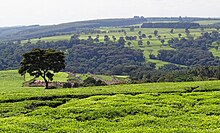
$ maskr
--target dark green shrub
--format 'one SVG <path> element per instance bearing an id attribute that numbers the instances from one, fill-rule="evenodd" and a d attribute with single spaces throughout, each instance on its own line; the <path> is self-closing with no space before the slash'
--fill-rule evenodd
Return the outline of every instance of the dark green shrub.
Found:
<path id="1" fill-rule="evenodd" d="M 68 82 L 63 84 L 63 88 L 71 88 L 72 87 L 72 83 Z"/>

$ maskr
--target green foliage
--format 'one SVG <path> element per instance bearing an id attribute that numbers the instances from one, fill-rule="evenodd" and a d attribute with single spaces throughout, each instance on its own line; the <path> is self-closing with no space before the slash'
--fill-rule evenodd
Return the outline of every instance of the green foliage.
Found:
<path id="1" fill-rule="evenodd" d="M 185 28 L 189 29 L 187 28 L 193 28 L 191 29 L 196 28 L 200 28 L 200 25 L 197 23 L 190 23 L 184 22 L 174 23 L 168 22 L 170 23 L 143 23 L 141 27 L 144 28 L 176 28 L 174 29 L 179 28 Z"/>
<path id="2" fill-rule="evenodd" d="M 139 49 L 144 51 L 144 54 L 146 61 L 156 63 L 156 67 L 158 68 L 170 62 L 168 62 L 154 59 L 150 59 L 149 57 L 150 53 L 147 51 L 153 49 L 153 53 L 152 54 L 156 56 L 157 55 L 159 50 L 170 50 L 174 49 L 172 48 L 167 44 L 171 38 L 177 38 L 180 33 L 182 34 L 182 38 L 186 37 L 186 35 L 184 29 L 175 29 L 175 33 L 174 34 L 170 34 L 170 29 L 168 28 L 162 28 L 158 29 L 152 28 L 135 28 L 135 32 L 131 32 L 130 33 L 129 28 L 111 28 L 113 27 L 108 28 L 104 27 L 106 28 L 100 28 L 92 30 L 87 30 L 89 31 L 84 33 L 79 34 L 78 38 L 81 40 L 84 40 L 83 43 L 88 43 L 87 38 L 88 40 L 88 36 L 91 36 L 95 44 L 104 42 L 104 36 L 106 35 L 110 38 L 110 42 L 114 42 L 117 43 L 117 41 L 114 41 L 112 37 L 113 36 L 118 39 L 117 40 L 121 37 L 124 37 L 127 42 L 124 47 L 128 47 L 137 50 Z M 22 41 L 21 40 L 22 44 L 15 44 L 11 43 L 3 44 L 0 45 L 0 64 L 1 62 L 0 68 L 1 70 L 10 69 L 17 69 L 22 58 L 21 53 L 24 53 L 29 51 L 34 48 L 40 48 L 42 49 L 51 48 L 61 51 L 59 50 L 66 52 L 66 50 L 70 49 L 75 44 L 71 43 L 69 43 L 69 41 L 73 35 L 74 34 L 69 34 L 71 35 L 62 35 L 58 36 L 46 37 L 32 39 L 30 40 L 31 44 L 29 43 L 24 43 L 27 41 Z M 129 40 L 129 44 L 128 46 L 128 41 L 126 38 L 131 36 L 134 37 L 138 37 L 137 35 L 138 31 L 140 31 L 148 37 L 151 36 L 151 38 L 142 38 L 143 45 L 139 46 L 138 45 L 138 39 L 136 40 Z M 190 29 L 191 35 L 196 38 L 197 37 L 201 36 L 201 30 L 199 29 Z M 163 46 L 161 44 L 161 40 L 158 40 L 158 38 L 154 36 L 152 36 L 155 30 L 159 31 L 159 34 L 161 37 L 165 42 Z M 204 32 L 210 32 L 216 29 L 212 29 L 204 28 Z M 212 50 L 212 48 L 209 50 L 215 53 L 219 53 L 219 50 Z M 146 41 L 150 41 L 150 45 L 148 46 Z M 98 35 L 98 42 L 95 41 Z M 121 31 L 126 31 L 126 35 Z M 166 38 L 162 37 L 166 36 Z M 217 56 L 217 54 L 213 55 Z M 96 32 L 99 31 L 101 32 Z M 56 41 L 58 42 L 53 42 Z"/>
<path id="3" fill-rule="evenodd" d="M 188 68 L 177 66 L 172 64 L 168 64 L 161 67 L 160 66 L 159 70 L 153 70 L 139 71 L 135 71 L 131 72 L 130 78 L 131 78 L 136 81 L 149 82 L 176 82 L 195 81 L 214 80 L 219 80 L 220 78 L 220 67 L 196 67 Z"/>
<path id="4" fill-rule="evenodd" d="M 200 37 L 196 39 L 190 38 L 187 39 L 183 38 L 180 39 L 176 38 L 169 40 L 169 45 L 176 50 L 162 50 L 158 51 L 158 57 L 157 59 L 173 63 L 178 64 L 189 66 L 194 66 L 198 65 L 203 66 L 219 66 L 219 59 L 214 57 L 212 53 L 208 51 L 210 47 L 213 47 L 212 44 L 214 42 L 218 40 L 219 40 L 220 34 L 216 31 L 211 32 L 213 33 L 204 32 Z M 216 49 L 217 51 L 218 49 L 218 45 Z M 188 29 L 185 30 L 188 31 Z"/>
<path id="5" fill-rule="evenodd" d="M 97 80 L 91 77 L 89 77 L 83 81 L 83 86 L 105 86 L 106 84 L 106 83 L 100 80 Z"/>
<path id="6" fill-rule="evenodd" d="M 69 89 L 44 90 L 41 88 L 21 88 L 17 86 L 15 82 L 21 82 L 23 79 L 11 71 L 5 71 L 0 73 L 4 74 L 4 78 L 13 78 L 13 87 L 8 83 L 5 89 L 1 87 L 0 103 L 0 130 L 3 132 L 73 132 L 113 132 L 156 132 L 208 132 L 219 132 L 219 125 L 220 115 L 219 106 L 220 88 L 219 90 L 220 82 L 218 81 L 193 82 L 177 83 L 157 83 L 129 85 L 125 85 L 94 87 L 90 87 Z M 9 82 L 0 78 L 2 84 Z M 188 93 L 188 89 L 197 88 L 193 91 Z"/>
<path id="7" fill-rule="evenodd" d="M 67 61 L 67 70 L 72 71 L 79 73 L 88 73 L 88 72 L 96 74 L 119 75 L 123 75 L 121 74 L 127 75 L 131 70 L 136 69 L 139 67 L 144 66 L 144 62 L 145 60 L 143 54 L 141 50 L 135 50 L 115 44 L 90 44 L 84 45 L 86 44 L 82 45 L 77 45 L 73 47 L 68 51 Z"/>
<path id="8" fill-rule="evenodd" d="M 36 78 L 41 77 L 43 78 L 46 84 L 46 88 L 48 88 L 48 80 L 52 81 L 53 79 L 54 74 L 53 73 L 56 73 L 65 68 L 65 63 L 64 65 L 65 60 L 64 59 L 65 57 L 63 52 L 58 52 L 54 50 L 50 49 L 46 50 L 38 49 L 34 49 L 29 52 L 24 54 L 23 55 L 24 59 L 21 62 L 21 66 L 19 69 L 19 74 L 24 75 L 29 72 L 30 76 L 35 76 Z M 52 73 L 49 71 L 53 71 L 54 72 Z"/>

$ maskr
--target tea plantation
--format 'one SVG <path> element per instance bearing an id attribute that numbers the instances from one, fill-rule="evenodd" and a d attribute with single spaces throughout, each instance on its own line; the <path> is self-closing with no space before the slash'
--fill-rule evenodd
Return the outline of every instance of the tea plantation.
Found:
<path id="1" fill-rule="evenodd" d="M 162 132 L 168 133 L 177 132 L 191 133 L 198 132 L 210 133 L 211 132 L 220 132 L 220 81 L 189 82 L 179 83 L 156 83 L 138 84 L 122 85 L 98 87 L 92 87 L 65 89 L 58 89 L 46 90 L 42 88 L 35 88 L 21 87 L 24 78 L 19 76 L 16 71 L 0 71 L 0 132 L 17 133 L 38 133 L 43 132 L 50 133 L 64 133 L 68 132 L 73 133 L 106 133 L 134 133 L 153 132 L 157 133 Z M 58 79 L 66 78 L 65 72 L 57 75 Z"/>

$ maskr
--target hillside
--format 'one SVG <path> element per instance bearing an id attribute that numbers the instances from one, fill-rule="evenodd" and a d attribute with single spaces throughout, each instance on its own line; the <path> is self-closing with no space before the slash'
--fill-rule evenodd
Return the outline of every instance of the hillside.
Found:
<path id="1" fill-rule="evenodd" d="M 15 71 L 1 71 L 0 103 L 0 131 L 5 133 L 14 132 L 20 133 L 27 132 L 49 132 L 93 132 L 91 133 L 100 132 L 122 132 L 126 133 L 141 132 L 151 133 L 156 132 L 210 132 L 220 132 L 219 122 L 220 118 L 219 105 L 219 91 L 220 81 L 189 82 L 181 83 L 155 83 L 147 84 L 123 85 L 100 87 L 93 87 L 66 89 L 46 90 L 42 88 L 22 88 L 21 83 L 24 77 L 20 77 Z M 194 88 L 193 92 L 190 91 Z"/>
<path id="2" fill-rule="evenodd" d="M 135 27 L 132 31 L 131 27 L 119 28 L 109 27 L 97 28 L 87 32 L 83 32 L 79 34 L 74 34 L 57 36 L 36 38 L 15 43 L 2 43 L 0 46 L 0 69 L 4 70 L 11 69 L 17 69 L 22 58 L 22 54 L 34 48 L 39 48 L 43 49 L 50 48 L 63 51 L 66 53 L 66 63 L 67 67 L 66 71 L 74 71 L 82 73 L 86 73 L 88 72 L 98 74 L 129 75 L 131 70 L 140 68 L 136 66 L 144 66 L 137 64 L 144 63 L 155 63 L 156 70 L 168 64 L 172 64 L 181 67 L 192 67 L 197 65 L 204 66 L 218 66 L 219 62 L 218 56 L 220 55 L 219 42 L 219 37 L 220 35 L 218 30 L 213 28 L 195 29 L 189 29 L 188 33 L 183 29 L 157 28 L 143 28 Z M 151 68 L 154 69 L 154 68 L 151 64 Z M 192 51 L 189 53 L 186 51 Z M 157 34 L 155 35 L 156 30 Z"/>
<path id="3" fill-rule="evenodd" d="M 182 71 L 182 69 L 192 69 L 192 71 L 196 71 L 195 67 L 210 67 L 208 71 L 217 72 L 217 68 L 220 64 L 219 58 L 220 52 L 219 45 L 220 39 L 219 29 L 215 28 L 209 28 L 205 27 L 189 29 L 181 27 L 184 26 L 188 27 L 192 24 L 199 27 L 202 22 L 202 19 L 190 20 L 195 23 L 177 22 L 170 22 L 178 20 L 175 18 L 136 18 L 132 19 L 118 19 L 98 20 L 78 22 L 82 24 L 88 22 L 95 22 L 99 23 L 99 28 L 85 29 L 77 34 L 54 35 L 50 37 L 43 37 L 30 39 L 26 39 L 19 41 L 0 43 L 0 69 L 3 70 L 17 69 L 22 59 L 22 54 L 36 48 L 46 49 L 51 48 L 56 50 L 65 52 L 66 68 L 64 71 L 86 74 L 86 73 L 110 75 L 120 75 L 129 76 L 133 79 L 140 80 L 147 82 L 170 81 L 196 81 L 212 78 L 219 79 L 218 74 L 213 74 L 205 75 L 196 73 L 186 70 Z M 140 21 L 146 21 L 146 20 L 158 28 L 141 28 L 140 25 L 141 25 Z M 218 20 L 203 20 L 205 24 L 217 23 Z M 38 28 L 42 26 L 35 25 L 35 26 L 26 27 L 26 30 L 33 28 Z M 127 26 L 117 27 L 111 27 L 114 25 L 124 25 L 127 24 Z M 130 23 L 140 23 L 137 25 L 129 25 Z M 179 24 L 179 28 L 171 28 L 172 26 L 176 26 Z M 66 25 L 72 26 L 72 23 L 62 24 L 68 26 Z M 170 28 L 163 28 L 170 25 L 171 24 Z M 185 73 L 191 73 L 190 77 Z M 181 72 L 172 72 L 177 70 Z M 217 67 L 213 69 L 211 66 Z M 171 74 L 173 78 L 169 78 Z M 177 80 L 173 77 L 179 78 Z M 167 72 L 169 69 L 170 73 Z"/>
<path id="4" fill-rule="evenodd" d="M 152 18 L 133 18 L 113 19 L 106 19 L 94 20 L 84 21 L 72 22 L 54 25 L 47 25 L 43 26 L 37 25 L 27 26 L 7 27 L 0 28 L 0 42 L 2 41 L 21 40 L 35 38 L 40 38 L 50 36 L 67 34 L 81 32 L 82 30 L 89 29 L 104 27 L 120 27 L 132 25 L 141 24 L 144 22 L 168 22 L 179 21 L 179 17 L 170 17 L 172 18 L 166 17 L 154 17 Z M 201 22 L 206 21 L 206 23 L 208 23 L 207 21 L 216 21 L 216 22 L 220 19 L 212 18 L 192 18 L 188 17 L 190 18 L 182 18 L 181 21 L 185 21 L 190 22 L 197 21 Z"/>
<path id="5" fill-rule="evenodd" d="M 120 37 L 122 37 L 126 40 L 125 46 L 136 50 L 143 50 L 144 55 L 147 62 L 151 62 L 156 63 L 156 67 L 158 68 L 166 64 L 170 63 L 169 61 L 155 59 L 151 59 L 148 55 L 152 54 L 156 56 L 158 55 L 158 51 L 163 50 L 174 50 L 174 48 L 170 46 L 169 41 L 175 38 L 179 38 L 179 39 L 188 37 L 186 33 L 185 34 L 185 29 L 174 29 L 172 34 L 170 33 L 171 29 L 172 28 L 135 28 L 134 31 L 130 31 L 130 28 L 116 28 L 111 27 L 107 28 L 98 28 L 94 30 L 102 31 L 104 33 L 97 33 L 92 31 L 87 33 L 83 33 L 79 34 L 79 39 L 83 40 L 87 40 L 89 36 L 93 41 L 98 37 L 99 42 L 104 42 L 104 36 L 108 36 L 110 41 L 115 42 L 117 42 Z M 29 41 L 34 44 L 35 44 L 39 41 L 51 42 L 52 41 L 66 41 L 70 40 L 72 35 L 63 35 L 59 36 L 45 37 L 38 39 L 24 40 L 20 43 L 24 44 L 29 42 Z M 208 28 L 206 28 L 202 31 L 199 27 L 198 29 L 190 29 L 190 37 L 192 37 L 195 39 L 200 37 L 202 33 L 206 32 L 210 33 L 217 30 L 213 28 L 212 29 Z M 209 51 L 213 53 L 215 57 L 219 55 L 220 54 L 220 50 L 219 49 L 215 49 L 216 45 L 218 48 L 218 44 L 214 43 L 210 44 Z M 130 41 L 128 37 L 137 37 L 134 41 L 134 39 L 131 40 Z M 187 66 L 187 65 L 175 63 L 176 62 L 171 62 L 175 64 L 183 66 Z M 153 32 L 157 30 L 159 34 L 155 36 Z M 164 40 L 164 44 L 161 43 L 162 40 Z M 139 39 L 141 43 L 139 46 Z M 147 44 L 148 41 L 151 44 Z M 114 36 L 116 40 L 113 39 Z M 151 36 L 151 38 L 148 37 Z"/>
<path id="6" fill-rule="evenodd" d="M 102 20 L 98 20 L 82 21 L 76 22 L 66 23 L 55 25 L 41 26 L 37 25 L 33 26 L 11 27 L 7 28 L 0 28 L 0 40 L 4 40 L 2 41 L 9 40 L 19 40 L 33 38 L 37 38 L 41 37 L 48 36 L 60 35 L 70 33 L 76 33 L 76 32 L 84 29 L 95 28 L 104 27 L 123 26 L 137 24 L 141 23 L 147 20 L 143 19 L 104 19 Z"/>

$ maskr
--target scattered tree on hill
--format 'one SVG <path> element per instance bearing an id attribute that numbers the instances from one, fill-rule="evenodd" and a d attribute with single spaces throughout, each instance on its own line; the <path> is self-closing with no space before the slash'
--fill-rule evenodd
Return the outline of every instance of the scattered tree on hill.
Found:
<path id="1" fill-rule="evenodd" d="M 141 40 L 139 40 L 138 43 L 139 46 L 143 45 L 143 41 Z"/>
<path id="2" fill-rule="evenodd" d="M 80 38 L 79 40 L 80 35 L 76 34 L 75 33 L 72 37 L 71 35 L 70 43 L 73 44 L 80 44 Z"/>
<path id="3" fill-rule="evenodd" d="M 46 89 L 50 88 L 49 87 L 48 84 L 50 79 L 51 82 L 53 79 L 54 74 L 52 73 L 56 73 L 60 71 L 65 68 L 65 61 L 64 59 L 65 57 L 63 52 L 59 52 L 55 50 L 51 49 L 44 50 L 42 49 L 34 49 L 24 54 L 23 55 L 23 59 L 20 64 L 22 64 L 21 65 L 18 72 L 23 76 L 24 75 L 28 72 L 31 76 L 35 76 L 35 78 L 40 77 L 42 77 L 44 80 L 46 85 Z"/>
<path id="4" fill-rule="evenodd" d="M 181 38 L 182 34 L 180 33 L 179 32 L 178 37 Z"/>
<path id="5" fill-rule="evenodd" d="M 140 35 L 142 35 L 142 31 L 138 31 L 138 35 L 142 36 Z"/>
<path id="6" fill-rule="evenodd" d="M 175 23 L 169 23 L 171 22 L 167 23 L 162 22 L 160 23 L 143 23 L 141 26 L 141 28 L 172 28 L 170 29 L 176 28 L 174 29 L 178 28 L 182 28 L 180 29 L 186 28 L 184 29 L 189 28 L 187 29 L 191 28 L 196 29 L 196 28 L 200 28 L 200 24 L 196 23 L 188 23 L 190 22 L 179 23 L 173 22 Z"/>
<path id="7" fill-rule="evenodd" d="M 137 36 L 134 36 L 134 40 L 137 40 Z"/>
<path id="8" fill-rule="evenodd" d="M 124 33 L 125 37 L 127 34 L 127 32 L 125 30 Z"/>
<path id="9" fill-rule="evenodd" d="M 163 38 L 161 41 L 162 45 L 164 45 L 165 41 Z"/>
<path id="10" fill-rule="evenodd" d="M 170 32 L 172 34 L 174 34 L 174 29 L 171 29 Z"/>
<path id="11" fill-rule="evenodd" d="M 90 36 L 89 35 L 87 39 L 88 43 L 92 44 L 94 40 L 92 40 L 94 39 Z"/>
<path id="12" fill-rule="evenodd" d="M 188 36 L 190 33 L 189 29 L 185 29 L 185 32 Z"/>
<path id="13" fill-rule="evenodd" d="M 120 37 L 118 41 L 119 44 L 121 45 L 125 45 L 125 41 L 126 42 L 124 38 L 125 37 Z"/>
<path id="14" fill-rule="evenodd" d="M 151 39 L 152 39 L 152 35 L 149 35 L 148 38 Z"/>
<path id="15" fill-rule="evenodd" d="M 112 36 L 113 41 L 115 42 L 117 40 L 115 36 Z"/>
<path id="16" fill-rule="evenodd" d="M 162 36 L 164 37 L 165 40 L 167 36 L 166 35 Z"/>
<path id="17" fill-rule="evenodd" d="M 99 41 L 99 36 L 98 34 L 94 40 L 97 44 Z"/>
<path id="18" fill-rule="evenodd" d="M 131 43 L 132 42 L 129 42 L 127 43 L 130 48 Z"/>
<path id="19" fill-rule="evenodd" d="M 142 34 L 142 38 L 146 38 L 146 34 Z"/>
<path id="20" fill-rule="evenodd" d="M 161 40 L 161 36 L 159 34 L 158 36 L 158 40 Z"/>
<path id="21" fill-rule="evenodd" d="M 158 35 L 158 31 L 156 29 L 154 32 L 154 36 L 157 36 Z"/>
<path id="22" fill-rule="evenodd" d="M 140 41 L 142 38 L 142 36 L 139 36 Z"/>
<path id="23" fill-rule="evenodd" d="M 109 35 L 105 35 L 104 38 L 104 40 L 107 44 L 110 40 L 111 39 L 107 36 Z"/>
<path id="24" fill-rule="evenodd" d="M 148 41 L 146 42 L 148 46 L 151 44 L 150 41 Z"/>

